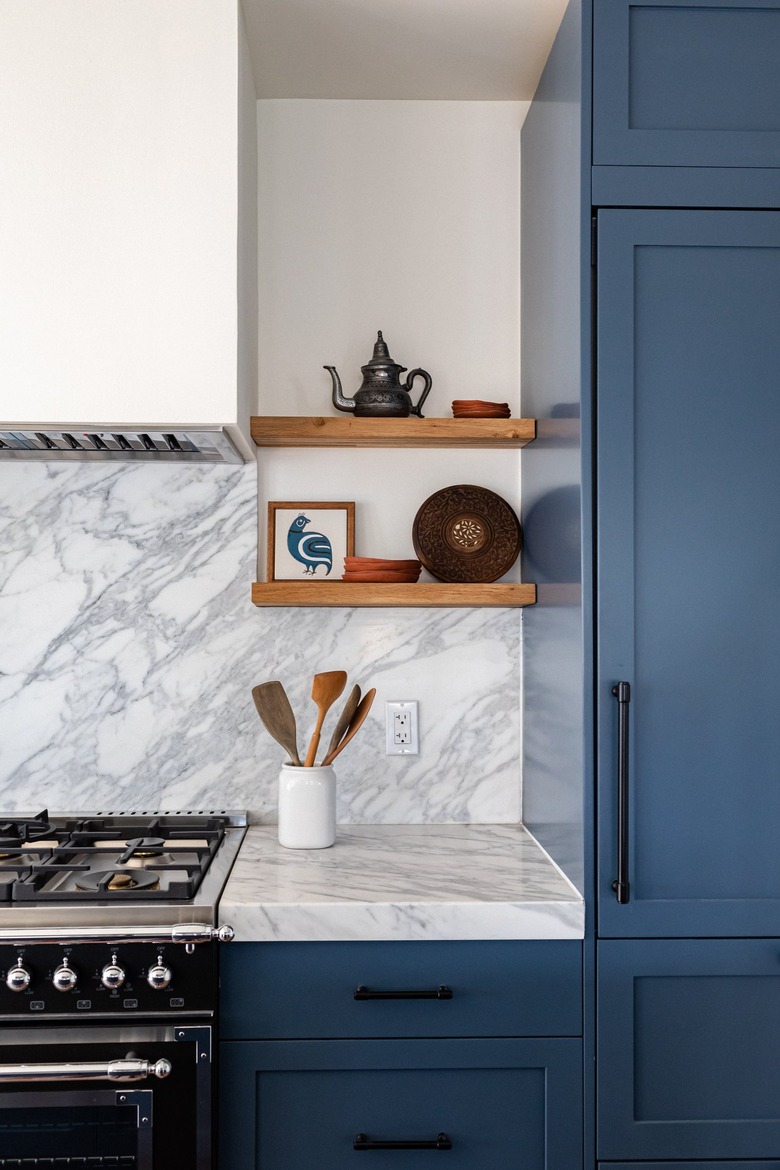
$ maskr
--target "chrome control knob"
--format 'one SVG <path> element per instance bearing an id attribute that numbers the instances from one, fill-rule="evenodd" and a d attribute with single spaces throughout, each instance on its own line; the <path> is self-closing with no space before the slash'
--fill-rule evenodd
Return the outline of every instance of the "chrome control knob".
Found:
<path id="1" fill-rule="evenodd" d="M 23 992 L 30 986 L 31 980 L 31 973 L 19 963 L 17 961 L 17 965 L 8 970 L 6 977 L 6 985 L 8 989 L 14 992 Z"/>
<path id="2" fill-rule="evenodd" d="M 52 981 L 53 985 L 58 991 L 65 992 L 72 990 L 76 987 L 78 980 L 78 974 L 73 968 L 69 966 L 67 958 L 62 963 L 54 972 L 52 976 Z"/>
<path id="3" fill-rule="evenodd" d="M 120 988 L 125 982 L 126 974 L 123 968 L 118 965 L 116 955 L 113 955 L 110 963 L 103 968 L 101 974 L 101 982 L 107 989 L 114 990 Z"/>
<path id="4" fill-rule="evenodd" d="M 167 988 L 171 982 L 172 978 L 172 970 L 164 964 L 159 957 L 157 963 L 149 968 L 147 975 L 147 982 L 152 989 L 159 990 L 163 990 Z"/>

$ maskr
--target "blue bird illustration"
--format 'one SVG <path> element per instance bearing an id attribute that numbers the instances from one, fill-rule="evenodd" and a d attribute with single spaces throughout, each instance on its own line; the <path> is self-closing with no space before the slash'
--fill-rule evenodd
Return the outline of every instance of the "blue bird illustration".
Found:
<path id="1" fill-rule="evenodd" d="M 331 542 L 326 535 L 313 531 L 308 533 L 304 532 L 305 527 L 311 520 L 301 513 L 292 523 L 289 529 L 287 537 L 287 546 L 292 557 L 304 565 L 304 571 L 306 575 L 315 575 L 318 566 L 322 564 L 326 566 L 326 575 L 330 574 L 332 568 L 333 558 Z"/>

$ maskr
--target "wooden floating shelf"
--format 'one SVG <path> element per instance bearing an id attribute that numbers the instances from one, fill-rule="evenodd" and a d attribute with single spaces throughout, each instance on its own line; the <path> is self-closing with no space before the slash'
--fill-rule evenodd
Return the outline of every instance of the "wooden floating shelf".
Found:
<path id="1" fill-rule="evenodd" d="M 251 435 L 257 447 L 382 447 L 523 448 L 536 438 L 536 419 L 522 419 L 388 418 L 269 416 L 253 416 L 251 420 Z"/>
<path id="2" fill-rule="evenodd" d="M 408 584 L 362 583 L 337 581 L 305 582 L 278 581 L 254 583 L 252 587 L 252 600 L 255 605 L 265 607 L 438 607 L 456 608 L 477 607 L 515 607 L 531 605 L 536 602 L 536 586 L 532 584 L 508 583 L 470 584 L 422 583 Z"/>

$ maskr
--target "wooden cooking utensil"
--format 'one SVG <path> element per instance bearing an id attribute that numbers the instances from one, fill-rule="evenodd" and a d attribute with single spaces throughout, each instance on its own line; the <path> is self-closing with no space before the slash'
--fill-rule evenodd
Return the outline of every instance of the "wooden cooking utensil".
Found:
<path id="1" fill-rule="evenodd" d="M 302 767 L 297 748 L 297 732 L 294 714 L 283 686 L 280 681 L 271 681 L 255 686 L 252 690 L 252 694 L 258 714 L 269 733 L 288 753 L 291 763 Z"/>
<path id="2" fill-rule="evenodd" d="M 326 755 L 335 749 L 338 745 L 343 737 L 356 710 L 360 700 L 361 694 L 361 690 L 360 686 L 356 684 L 351 691 L 337 722 L 327 750 Z"/>
<path id="3" fill-rule="evenodd" d="M 322 762 L 323 766 L 329 765 L 341 752 L 361 727 L 367 716 L 376 693 L 376 689 L 372 688 L 361 700 L 345 735 L 335 749 L 329 750 Z"/>
<path id="4" fill-rule="evenodd" d="M 319 673 L 314 676 L 311 696 L 318 708 L 318 715 L 315 727 L 306 755 L 304 766 L 309 767 L 313 766 L 319 743 L 322 725 L 326 714 L 329 709 L 342 693 L 347 681 L 347 675 L 344 670 Z"/>

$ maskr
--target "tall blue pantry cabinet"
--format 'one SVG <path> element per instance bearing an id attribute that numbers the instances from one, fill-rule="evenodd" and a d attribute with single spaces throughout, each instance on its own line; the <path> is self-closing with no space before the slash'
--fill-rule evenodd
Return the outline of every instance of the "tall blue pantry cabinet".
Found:
<path id="1" fill-rule="evenodd" d="M 597 780 L 596 947 L 597 1159 L 604 1167 L 780 1167 L 780 532 L 780 55 L 780 5 L 766 0 L 593 0 L 593 112 L 595 480 L 595 767 Z"/>
<path id="2" fill-rule="evenodd" d="M 585 888 L 593 892 L 586 942 L 586 1170 L 780 1170 L 780 346 L 780 4 L 773 0 L 572 0 L 561 30 L 566 37 L 580 20 L 579 58 L 568 56 L 580 86 L 568 84 L 556 45 L 523 134 L 523 382 L 537 416 L 539 400 L 579 378 L 582 394 L 585 774 L 595 793 L 593 834 L 585 857 Z M 578 330 L 580 363 L 559 356 Z M 555 835 L 531 820 L 531 827 L 554 854 Z M 563 257 L 574 251 L 572 220 L 576 211 L 578 270 Z"/>

